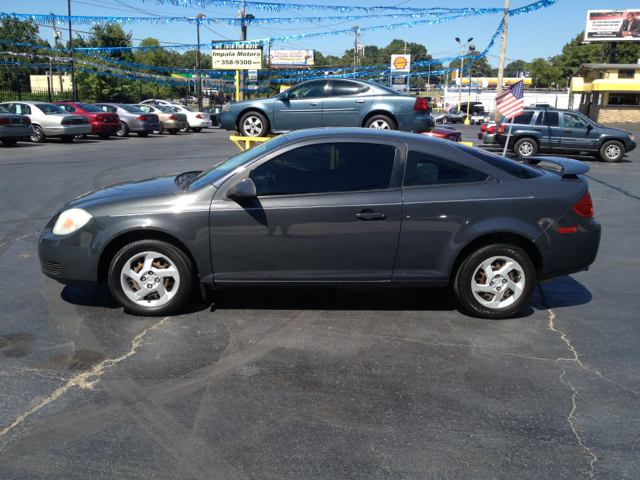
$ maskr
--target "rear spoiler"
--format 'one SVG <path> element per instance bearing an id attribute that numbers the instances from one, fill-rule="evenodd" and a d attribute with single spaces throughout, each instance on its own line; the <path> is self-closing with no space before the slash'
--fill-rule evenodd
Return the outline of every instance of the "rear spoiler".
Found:
<path id="1" fill-rule="evenodd" d="M 548 163 L 555 165 L 554 167 L 547 167 L 539 166 L 539 168 L 561 175 L 563 177 L 574 177 L 579 174 L 587 173 L 590 169 L 589 165 L 581 161 L 566 158 L 550 157 L 530 157 L 523 160 L 523 165 L 529 165 L 538 166 L 541 162 Z"/>

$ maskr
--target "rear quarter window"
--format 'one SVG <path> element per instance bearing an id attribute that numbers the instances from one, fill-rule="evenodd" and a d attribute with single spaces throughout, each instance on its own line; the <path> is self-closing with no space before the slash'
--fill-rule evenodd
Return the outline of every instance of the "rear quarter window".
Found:
<path id="1" fill-rule="evenodd" d="M 517 162 L 488 152 L 464 145 L 456 144 L 450 145 L 476 158 L 520 179 L 529 179 L 542 176 L 545 174 L 538 170 L 528 167 Z"/>

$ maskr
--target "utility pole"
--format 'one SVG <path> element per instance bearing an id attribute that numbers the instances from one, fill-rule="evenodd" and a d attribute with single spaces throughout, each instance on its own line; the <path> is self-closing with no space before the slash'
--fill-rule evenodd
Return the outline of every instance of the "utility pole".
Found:
<path id="1" fill-rule="evenodd" d="M 461 102 L 462 84 L 462 80 L 463 64 L 465 53 L 465 49 L 466 43 L 470 42 L 474 39 L 472 37 L 467 40 L 467 42 L 462 42 L 462 54 L 460 67 L 460 71 L 458 77 L 460 81 L 459 89 L 458 110 L 460 110 Z M 457 36 L 455 40 L 459 43 L 461 43 L 459 38 Z"/>
<path id="2" fill-rule="evenodd" d="M 197 32 L 197 42 L 198 46 L 196 52 L 196 64 L 198 71 L 198 106 L 198 110 L 201 111 L 202 109 L 202 90 L 203 90 L 201 69 L 200 54 L 200 37 L 199 35 L 200 19 L 206 18 L 205 14 L 200 13 L 196 16 Z"/>
<path id="3" fill-rule="evenodd" d="M 244 100 L 244 91 L 242 90 L 243 84 L 243 74 L 244 72 L 240 70 L 236 70 L 236 74 L 238 77 L 237 84 L 239 87 L 239 97 L 241 97 L 236 100 Z M 247 36 L 247 27 L 243 22 L 241 25 L 241 40 L 246 42 Z M 243 0 L 243 4 L 242 9 L 237 13 L 241 19 L 246 19 L 245 8 L 245 0 Z"/>
<path id="4" fill-rule="evenodd" d="M 353 71 L 355 74 L 357 65 L 358 59 L 358 35 L 359 35 L 358 31 L 359 27 L 355 25 L 352 29 L 354 33 L 350 34 L 355 36 L 354 47 L 354 67 Z"/>
<path id="5" fill-rule="evenodd" d="M 71 0 L 68 0 L 68 8 L 69 36 L 70 42 L 71 62 L 71 71 L 72 89 L 73 101 L 76 102 L 78 101 L 77 90 L 75 80 L 74 54 L 73 41 L 72 37 L 71 14 Z"/>
<path id="6" fill-rule="evenodd" d="M 503 81 L 504 75 L 504 68 L 506 53 L 507 35 L 509 4 L 511 0 L 505 0 L 503 16 L 503 28 L 501 36 L 501 41 L 499 61 L 498 76 L 496 91 L 496 99 L 502 92 Z M 496 124 L 500 119 L 500 113 L 496 107 L 495 118 Z"/>
<path id="7" fill-rule="evenodd" d="M 55 21 L 55 17 L 53 20 L 53 28 L 54 38 L 56 53 L 56 61 L 58 69 L 58 73 L 60 86 L 60 93 L 64 92 L 63 91 L 63 86 L 62 73 L 60 67 L 59 55 L 58 51 L 58 41 L 61 37 L 61 32 L 57 31 Z M 52 16 L 55 15 L 53 12 L 49 12 Z M 52 80 L 52 87 L 53 85 L 53 78 Z"/>

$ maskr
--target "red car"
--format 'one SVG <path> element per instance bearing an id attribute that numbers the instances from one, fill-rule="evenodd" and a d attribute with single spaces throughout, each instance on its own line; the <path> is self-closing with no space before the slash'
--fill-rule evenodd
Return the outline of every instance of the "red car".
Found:
<path id="1" fill-rule="evenodd" d="M 456 142 L 461 142 L 461 133 L 455 129 L 442 127 L 435 127 L 432 131 L 421 133 L 425 135 Z"/>
<path id="2" fill-rule="evenodd" d="M 107 112 L 93 105 L 80 102 L 72 102 L 60 101 L 54 103 L 70 113 L 80 114 L 89 118 L 92 129 L 90 134 L 97 135 L 103 139 L 109 138 L 112 134 L 116 134 L 120 120 L 117 114 Z"/>

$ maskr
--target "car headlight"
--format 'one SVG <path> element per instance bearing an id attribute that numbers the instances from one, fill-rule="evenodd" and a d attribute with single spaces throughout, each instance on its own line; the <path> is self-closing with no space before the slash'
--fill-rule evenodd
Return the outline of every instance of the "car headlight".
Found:
<path id="1" fill-rule="evenodd" d="M 635 141 L 635 139 L 634 135 L 631 135 L 630 133 L 629 137 L 631 141 Z"/>
<path id="2" fill-rule="evenodd" d="M 229 111 L 231 104 L 227 104 L 227 106 L 226 104 L 223 110 L 225 112 Z"/>
<path id="3" fill-rule="evenodd" d="M 55 235 L 67 235 L 76 231 L 89 222 L 93 217 L 83 209 L 74 208 L 65 211 L 61 213 L 54 226 L 52 232 Z"/>

